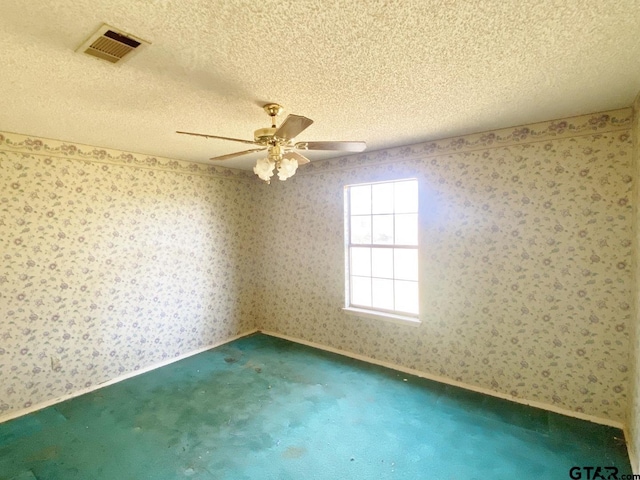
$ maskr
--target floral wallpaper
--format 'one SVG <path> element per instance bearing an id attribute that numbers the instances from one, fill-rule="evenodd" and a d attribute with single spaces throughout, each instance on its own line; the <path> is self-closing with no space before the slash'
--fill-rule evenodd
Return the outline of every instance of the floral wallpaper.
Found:
<path id="1" fill-rule="evenodd" d="M 634 300 L 633 279 L 633 191 L 634 177 L 631 132 L 631 108 L 317 162 L 302 167 L 294 178 L 259 189 L 263 205 L 259 226 L 263 240 L 257 256 L 257 323 L 259 328 L 436 375 L 524 400 L 534 401 L 612 421 L 624 422 L 630 387 L 630 326 Z M 340 309 L 345 305 L 343 188 L 347 184 L 416 177 L 421 188 L 420 264 L 421 286 L 421 325 L 417 327 L 345 315 Z"/>
<path id="2" fill-rule="evenodd" d="M 640 263 L 638 259 L 640 252 L 640 211 L 638 207 L 640 200 L 640 193 L 636 182 L 634 193 L 635 211 L 635 236 L 634 240 L 635 278 L 634 314 L 631 344 L 632 351 L 631 368 L 631 383 L 630 388 L 631 392 L 628 413 L 628 421 L 630 437 L 630 455 L 634 473 L 640 473 L 640 467 L 638 463 L 640 459 L 640 342 L 640 295 L 638 295 L 638 282 L 640 278 Z M 633 141 L 634 173 L 634 178 L 640 178 L 640 93 L 634 101 L 634 114 L 632 130 Z"/>
<path id="3" fill-rule="evenodd" d="M 634 178 L 631 108 L 321 161 L 302 166 L 291 180 L 264 185 L 252 173 L 0 132 L 0 395 L 0 419 L 45 402 L 225 340 L 256 327 L 513 396 L 614 421 L 624 421 L 631 398 L 634 293 Z M 420 225 L 421 325 L 416 327 L 345 315 L 343 191 L 347 184 L 408 177 L 418 178 L 421 192 Z"/>
<path id="4" fill-rule="evenodd" d="M 28 408 L 227 339 L 254 328 L 251 305 L 253 283 L 252 266 L 252 175 L 243 172 L 11 134 L 0 133 L 0 388 L 0 420 Z"/>

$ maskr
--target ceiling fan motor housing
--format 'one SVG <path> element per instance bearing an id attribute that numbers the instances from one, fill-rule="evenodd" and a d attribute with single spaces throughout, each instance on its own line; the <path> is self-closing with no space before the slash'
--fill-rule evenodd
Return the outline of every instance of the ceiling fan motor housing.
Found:
<path id="1" fill-rule="evenodd" d="M 254 134 L 254 138 L 256 142 L 263 144 L 268 144 L 273 137 L 277 129 L 275 128 L 263 128 L 255 130 Z"/>

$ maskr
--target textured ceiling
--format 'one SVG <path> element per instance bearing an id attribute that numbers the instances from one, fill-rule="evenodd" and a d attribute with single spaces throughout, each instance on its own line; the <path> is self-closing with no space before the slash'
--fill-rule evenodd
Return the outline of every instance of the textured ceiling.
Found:
<path id="1" fill-rule="evenodd" d="M 175 129 L 252 139 L 253 130 L 268 126 L 268 118 L 260 106 L 269 101 L 283 104 L 287 113 L 301 114 L 316 121 L 297 140 L 366 140 L 369 150 L 629 106 L 640 89 L 640 3 L 636 0 L 411 1 L 303 0 L 271 1 L 158 0 L 154 1 L 106 0 L 0 0 L 0 130 L 16 132 L 154 155 L 197 161 L 249 148 L 244 144 L 177 135 Z M 74 51 L 104 22 L 153 43 L 124 63 L 115 65 Z M 255 155 L 219 164 L 239 168 L 252 168 Z M 308 153 L 312 160 L 331 155 Z"/>

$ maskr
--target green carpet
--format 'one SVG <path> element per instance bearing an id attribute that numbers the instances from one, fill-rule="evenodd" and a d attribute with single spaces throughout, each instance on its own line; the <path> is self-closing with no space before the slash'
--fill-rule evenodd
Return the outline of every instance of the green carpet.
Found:
<path id="1" fill-rule="evenodd" d="M 256 334 L 170 365 L 0 425 L 0 480 L 21 480 L 234 479 L 436 479 L 568 480 L 571 467 L 617 467 L 620 475 L 631 472 L 621 431 L 433 382 L 264 335 Z"/>

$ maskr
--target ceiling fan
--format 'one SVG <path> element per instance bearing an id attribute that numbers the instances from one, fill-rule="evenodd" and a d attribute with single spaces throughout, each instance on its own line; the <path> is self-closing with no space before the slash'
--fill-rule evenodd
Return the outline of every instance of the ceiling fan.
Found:
<path id="1" fill-rule="evenodd" d="M 357 141 L 327 141 L 295 142 L 295 137 L 311 125 L 314 121 L 303 116 L 291 114 L 277 127 L 275 118 L 282 112 L 283 108 L 280 104 L 270 103 L 263 106 L 264 111 L 271 117 L 271 127 L 258 129 L 254 133 L 254 140 L 248 140 L 205 134 L 179 131 L 175 133 L 239 142 L 259 146 L 251 149 L 211 158 L 212 162 L 226 160 L 247 154 L 266 150 L 268 156 L 258 160 L 253 171 L 268 184 L 277 167 L 279 180 L 285 180 L 294 175 L 299 165 L 307 163 L 311 160 L 294 150 L 326 150 L 350 152 L 362 152 L 366 147 L 365 142 Z"/>

